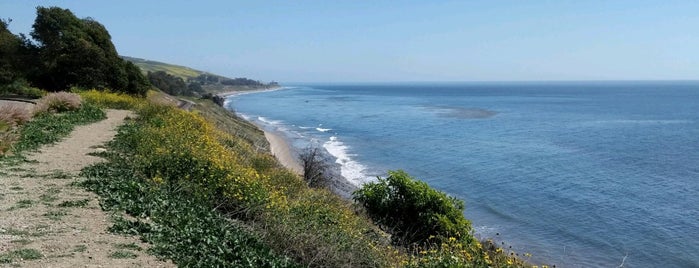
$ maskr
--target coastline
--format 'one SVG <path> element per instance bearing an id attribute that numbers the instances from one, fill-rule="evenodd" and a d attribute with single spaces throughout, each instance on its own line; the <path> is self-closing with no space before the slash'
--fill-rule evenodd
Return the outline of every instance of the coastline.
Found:
<path id="1" fill-rule="evenodd" d="M 284 133 L 273 130 L 268 130 L 258 122 L 244 117 L 238 117 L 254 125 L 265 134 L 264 135 L 270 146 L 270 152 L 278 161 L 283 166 L 300 176 L 303 176 L 303 168 L 297 153 L 297 148 L 293 147 L 288 141 Z M 346 178 L 341 175 L 341 165 L 336 162 L 336 158 L 329 153 L 326 148 L 321 148 L 328 162 L 329 167 L 327 171 L 328 180 L 327 185 L 328 189 L 345 199 L 351 199 L 353 192 L 359 189 L 359 187 Z M 228 110 L 226 103 L 229 101 L 229 98 L 240 95 L 287 89 L 290 87 L 279 86 L 274 88 L 244 91 L 235 91 L 219 93 L 215 95 L 224 101 L 219 105 Z M 234 107 L 230 107 L 229 112 L 236 114 Z"/>
<path id="2" fill-rule="evenodd" d="M 241 90 L 236 90 L 223 92 L 215 94 L 214 95 L 221 98 L 225 99 L 229 97 L 247 94 L 258 93 L 263 92 L 280 90 L 288 88 L 289 87 L 278 86 L 277 87 L 265 88 L 261 89 Z"/>
<path id="3" fill-rule="evenodd" d="M 265 137 L 268 141 L 270 145 L 270 150 L 272 155 L 275 156 L 280 163 L 281 164 L 288 169 L 299 175 L 303 175 L 303 169 L 301 164 L 298 160 L 297 156 L 293 149 L 281 135 L 267 130 L 263 130 Z"/>

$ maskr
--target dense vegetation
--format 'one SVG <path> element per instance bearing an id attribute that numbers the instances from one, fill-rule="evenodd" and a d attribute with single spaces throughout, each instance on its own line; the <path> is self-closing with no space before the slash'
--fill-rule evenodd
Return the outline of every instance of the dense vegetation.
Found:
<path id="1" fill-rule="evenodd" d="M 144 95 L 150 86 L 136 65 L 121 59 L 118 55 L 107 30 L 102 24 L 90 18 L 79 19 L 69 10 L 56 7 L 38 7 L 36 17 L 31 34 L 32 41 L 23 35 L 13 35 L 7 28 L 9 20 L 0 22 L 0 53 L 2 59 L 0 63 L 0 85 L 7 86 L 16 83 L 28 83 L 32 86 L 52 91 L 65 90 L 73 86 L 86 88 L 109 89 L 135 94 Z"/>
<path id="2" fill-rule="evenodd" d="M 155 72 L 148 72 L 147 77 L 149 81 L 152 85 L 166 93 L 173 95 L 184 95 L 191 96 L 195 93 L 201 93 L 201 86 L 198 87 L 194 86 L 188 86 L 182 78 L 169 74 L 163 71 L 157 71 Z M 197 84 L 190 84 L 193 85 L 199 85 Z"/>

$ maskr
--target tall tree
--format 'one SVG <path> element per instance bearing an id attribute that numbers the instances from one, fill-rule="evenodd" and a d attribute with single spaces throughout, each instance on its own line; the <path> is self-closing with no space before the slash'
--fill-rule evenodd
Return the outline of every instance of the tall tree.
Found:
<path id="1" fill-rule="evenodd" d="M 36 42 L 41 62 L 42 71 L 35 76 L 32 82 L 41 87 L 51 90 L 61 90 L 74 86 L 102 89 L 106 88 L 140 94 L 144 94 L 148 84 L 142 74 L 133 72 L 132 67 L 119 57 L 108 32 L 104 26 L 91 18 L 78 19 L 70 10 L 57 7 L 37 7 L 37 15 L 31 35 Z"/>
<path id="2" fill-rule="evenodd" d="M 4 20 L 0 19 L 0 85 L 5 85 L 11 83 L 20 77 L 21 77 L 21 73 L 17 66 L 17 57 L 21 50 L 22 42 L 20 38 L 9 31 L 8 26 L 10 20 Z"/>

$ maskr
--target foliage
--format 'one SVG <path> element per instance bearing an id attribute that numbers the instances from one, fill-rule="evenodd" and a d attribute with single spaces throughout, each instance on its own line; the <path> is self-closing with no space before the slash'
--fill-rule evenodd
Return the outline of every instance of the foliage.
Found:
<path id="1" fill-rule="evenodd" d="M 225 267 L 236 266 L 259 267 L 292 267 L 296 266 L 292 261 L 274 253 L 253 234 L 231 222 L 219 212 L 211 209 L 208 204 L 176 189 L 165 185 L 163 181 L 146 177 L 140 172 L 135 171 L 132 166 L 134 159 L 124 157 L 126 152 L 131 152 L 134 148 L 133 140 L 139 131 L 139 124 L 132 122 L 121 128 L 117 139 L 110 144 L 110 148 L 118 152 L 107 155 L 110 162 L 94 165 L 83 170 L 83 175 L 89 179 L 83 185 L 104 197 L 101 204 L 107 210 L 123 210 L 139 218 L 131 221 L 119 217 L 111 230 L 115 232 L 142 236 L 145 241 L 154 244 L 149 250 L 158 256 L 170 258 L 178 265 L 188 267 Z M 141 219 L 148 217 L 147 223 Z"/>
<path id="2" fill-rule="evenodd" d="M 7 22 L 3 21 L 0 26 L 0 53 L 4 56 L 0 60 L 0 85 L 8 85 L 18 80 L 25 79 L 35 86 L 53 91 L 65 90 L 73 86 L 102 89 L 109 88 L 131 94 L 144 95 L 149 86 L 147 81 L 136 66 L 127 62 L 119 57 L 108 32 L 103 25 L 91 18 L 78 19 L 70 10 L 56 7 L 38 7 L 36 19 L 31 34 L 35 44 L 23 36 L 15 36 L 7 30 Z"/>
<path id="3" fill-rule="evenodd" d="M 10 20 L 6 20 L 0 19 L 0 85 L 5 85 L 10 84 L 22 78 L 26 70 L 22 65 L 23 56 L 25 52 L 23 48 L 24 42 L 22 38 L 11 33 L 8 28 Z"/>
<path id="4" fill-rule="evenodd" d="M 351 205 L 327 191 L 307 188 L 301 178 L 279 167 L 269 155 L 260 153 L 247 141 L 220 131 L 198 114 L 164 106 L 147 105 L 139 108 L 137 119 L 122 127 L 117 137 L 110 145 L 110 163 L 85 170 L 85 175 L 90 178 L 90 187 L 104 197 L 102 207 L 122 209 L 139 220 L 128 222 L 121 221 L 113 229 L 141 235 L 155 244 L 154 251 L 186 264 L 196 261 L 217 259 L 237 263 L 244 260 L 271 262 L 271 252 L 279 252 L 304 265 L 333 267 L 354 266 L 386 266 L 391 256 L 400 254 L 388 248 L 388 240 L 366 219 L 356 215 Z M 226 216 L 236 221 L 228 222 Z M 223 266 L 220 262 L 209 263 Z"/>
<path id="5" fill-rule="evenodd" d="M 13 261 L 28 260 L 34 260 L 39 259 L 44 257 L 38 250 L 29 248 L 20 249 L 3 253 L 0 253 L 0 263 L 12 263 Z"/>
<path id="6" fill-rule="evenodd" d="M 188 87 L 182 78 L 171 75 L 163 71 L 159 71 L 155 72 L 148 72 L 147 77 L 150 83 L 155 87 L 169 94 L 174 95 L 192 95 L 193 92 L 189 91 Z"/>
<path id="7" fill-rule="evenodd" d="M 368 214 L 379 224 L 386 227 L 394 236 L 394 241 L 401 244 L 417 244 L 426 242 L 429 237 L 434 236 L 443 239 L 450 237 L 455 237 L 461 241 L 469 242 L 473 240 L 470 223 L 463 215 L 464 205 L 462 201 L 429 187 L 426 183 L 415 180 L 403 171 L 391 171 L 388 178 L 380 178 L 377 182 L 367 183 L 359 190 L 354 193 L 354 199 L 365 208 Z"/>
<path id="8" fill-rule="evenodd" d="M 66 92 L 57 92 L 48 94 L 39 100 L 36 105 L 34 110 L 36 114 L 51 113 L 57 113 L 69 111 L 73 111 L 79 109 L 82 103 L 82 99 L 78 94 Z"/>
<path id="9" fill-rule="evenodd" d="M 77 90 L 77 94 L 79 94 L 84 100 L 102 108 L 119 109 L 135 109 L 145 104 L 145 99 L 122 93 L 116 92 L 104 91 L 100 91 L 94 89 L 90 90 Z"/>
<path id="10" fill-rule="evenodd" d="M 85 103 L 77 110 L 56 114 L 42 114 L 37 116 L 32 120 L 28 122 L 19 129 L 19 140 L 14 146 L 14 152 L 19 153 L 28 150 L 37 149 L 39 146 L 56 142 L 69 134 L 76 125 L 83 125 L 101 120 L 106 117 L 105 113 L 96 106 L 89 103 Z"/>

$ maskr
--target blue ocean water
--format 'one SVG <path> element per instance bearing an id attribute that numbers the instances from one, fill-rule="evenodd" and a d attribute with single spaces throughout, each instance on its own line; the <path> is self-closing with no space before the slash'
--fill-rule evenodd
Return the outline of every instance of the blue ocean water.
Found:
<path id="1" fill-rule="evenodd" d="M 472 220 L 477 235 L 505 242 L 519 252 L 532 252 L 534 261 L 542 261 L 562 267 L 615 267 L 623 263 L 625 267 L 699 267 L 699 82 L 551 82 L 547 83 L 471 83 L 324 85 L 291 86 L 282 90 L 236 96 L 228 99 L 227 107 L 270 130 L 282 131 L 297 149 L 314 143 L 327 149 L 342 165 L 342 174 L 355 184 L 371 180 L 389 170 L 402 169 L 437 188 L 466 201 L 466 216 Z"/>

